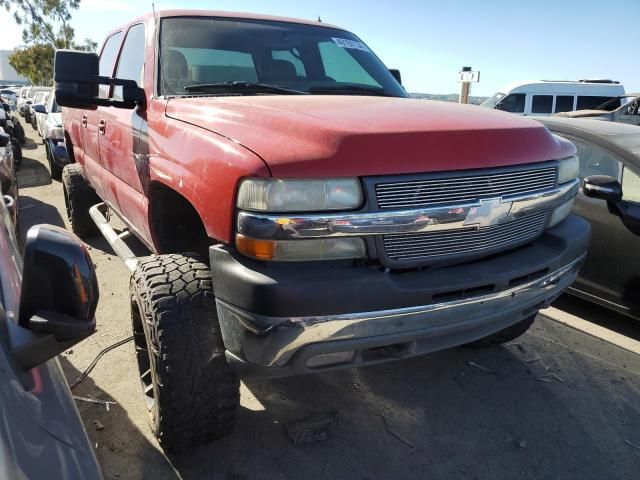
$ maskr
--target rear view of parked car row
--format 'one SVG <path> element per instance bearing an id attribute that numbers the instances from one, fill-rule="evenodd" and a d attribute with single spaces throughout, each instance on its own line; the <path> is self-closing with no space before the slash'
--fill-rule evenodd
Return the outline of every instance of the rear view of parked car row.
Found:
<path id="1" fill-rule="evenodd" d="M 99 54 L 58 50 L 55 65 L 55 96 L 42 91 L 21 92 L 20 110 L 27 120 L 35 118 L 47 145 L 52 177 L 61 178 L 68 219 L 74 233 L 84 238 L 102 233 L 131 269 L 131 322 L 142 389 L 152 430 L 165 450 L 179 450 L 229 434 L 239 407 L 239 378 L 292 376 L 394 361 L 461 345 L 493 347 L 526 333 L 538 314 L 577 280 L 576 291 L 633 315 L 636 311 L 627 290 L 618 298 L 605 297 L 605 289 L 598 290 L 600 260 L 586 255 L 593 228 L 571 211 L 591 201 L 629 243 L 630 233 L 640 234 L 640 161 L 629 126 L 591 120 L 550 118 L 547 127 L 535 120 L 475 107 L 410 99 L 400 82 L 400 72 L 387 69 L 364 42 L 346 30 L 322 23 L 258 16 L 242 19 L 238 14 L 170 11 L 144 16 L 112 31 Z M 0 326 L 15 331 L 3 351 L 15 389 L 44 403 L 48 385 L 63 381 L 58 364 L 46 361 L 94 331 L 98 293 L 93 268 L 83 244 L 64 230 L 39 226 L 28 232 L 23 268 L 8 219 L 0 239 L 4 251 L 1 277 L 4 302 Z M 35 479 L 43 462 L 27 462 L 34 442 L 56 453 L 47 471 L 69 472 L 68 478 L 100 476 L 78 418 L 66 421 L 72 431 L 62 443 L 60 434 L 9 442 L 15 464 L 3 465 L 7 479 L 19 469 Z M 148 249 L 149 256 L 137 259 L 108 223 L 116 215 Z M 22 404 L 15 428 L 27 431 L 36 415 Z M 47 123 L 60 104 L 65 118 Z M 58 404 L 75 414 L 67 394 Z M 67 146 L 68 156 L 59 160 L 55 148 Z M 609 152 L 612 163 L 603 162 L 602 152 Z"/>

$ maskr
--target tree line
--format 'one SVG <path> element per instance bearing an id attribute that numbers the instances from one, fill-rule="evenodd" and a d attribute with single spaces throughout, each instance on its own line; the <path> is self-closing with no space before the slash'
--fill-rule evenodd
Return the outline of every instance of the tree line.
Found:
<path id="1" fill-rule="evenodd" d="M 89 38 L 79 43 L 75 37 L 75 32 L 70 23 L 72 17 L 71 12 L 79 8 L 81 0 L 0 0 L 0 6 L 12 14 L 17 24 L 23 26 L 22 39 L 24 45 L 17 48 L 9 57 L 9 63 L 19 74 L 27 78 L 35 85 L 51 85 L 53 77 L 53 65 L 55 50 L 68 48 L 89 51 L 95 51 L 98 44 Z"/>

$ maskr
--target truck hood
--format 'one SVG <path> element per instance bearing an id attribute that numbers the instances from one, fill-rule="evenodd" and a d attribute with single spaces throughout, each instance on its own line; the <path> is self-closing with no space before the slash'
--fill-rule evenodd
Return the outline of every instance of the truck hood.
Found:
<path id="1" fill-rule="evenodd" d="M 214 132 L 246 147 L 261 157 L 275 177 L 319 177 L 385 175 L 495 167 L 536 162 L 567 157 L 575 152 L 575 147 L 569 142 L 554 136 L 540 123 L 515 115 L 499 111 L 444 102 L 368 96 L 273 95 L 267 96 L 177 98 L 169 100 L 166 107 L 166 116 Z"/>

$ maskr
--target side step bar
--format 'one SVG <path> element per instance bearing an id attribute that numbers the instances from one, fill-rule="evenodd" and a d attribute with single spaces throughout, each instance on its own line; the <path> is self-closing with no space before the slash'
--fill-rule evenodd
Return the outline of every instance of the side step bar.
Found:
<path id="1" fill-rule="evenodd" d="M 138 261 L 136 256 L 126 244 L 123 239 L 132 234 L 127 230 L 120 235 L 118 235 L 108 222 L 106 217 L 108 208 L 103 202 L 90 208 L 89 213 L 91 217 L 109 244 L 129 269 L 132 273 L 136 269 Z"/>

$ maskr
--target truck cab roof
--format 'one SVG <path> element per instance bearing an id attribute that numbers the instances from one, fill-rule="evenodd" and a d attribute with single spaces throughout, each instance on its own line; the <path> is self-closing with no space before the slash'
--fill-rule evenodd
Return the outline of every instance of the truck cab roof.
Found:
<path id="1" fill-rule="evenodd" d="M 322 26 L 335 29 L 341 29 L 343 28 L 316 20 L 309 20 L 289 17 L 275 16 L 243 12 L 238 12 L 207 10 L 173 9 L 155 11 L 155 15 L 158 19 L 175 17 L 206 17 L 229 18 L 234 18 L 246 20 L 259 20 L 303 24 L 317 26 Z M 148 20 L 153 18 L 154 12 L 149 12 L 139 17 L 138 17 L 114 30 L 112 32 L 120 31 L 124 26 Z"/>

